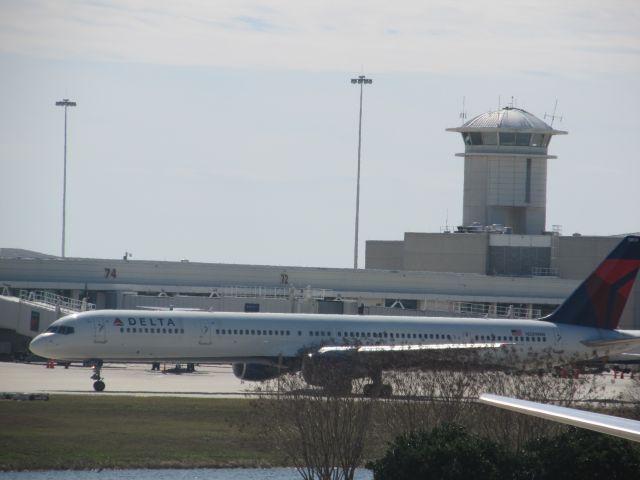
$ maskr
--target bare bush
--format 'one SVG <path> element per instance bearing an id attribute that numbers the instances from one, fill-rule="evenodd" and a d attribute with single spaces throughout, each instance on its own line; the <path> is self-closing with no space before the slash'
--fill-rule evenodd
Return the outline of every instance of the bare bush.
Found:
<path id="1" fill-rule="evenodd" d="M 299 374 L 289 374 L 268 382 L 263 387 L 278 392 L 274 397 L 257 399 L 254 404 L 259 411 L 259 416 L 265 420 L 262 430 L 267 441 L 282 454 L 289 464 L 294 465 L 305 480 L 353 480 L 355 470 L 362 462 L 366 444 L 366 434 L 370 423 L 373 403 L 371 399 L 353 395 L 341 395 L 336 392 L 307 386 Z M 361 381 L 355 380 L 354 386 L 357 391 L 362 391 Z"/>

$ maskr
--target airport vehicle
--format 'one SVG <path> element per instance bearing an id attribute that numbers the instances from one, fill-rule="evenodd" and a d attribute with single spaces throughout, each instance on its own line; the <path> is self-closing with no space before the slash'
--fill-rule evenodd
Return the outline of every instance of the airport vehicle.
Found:
<path id="1" fill-rule="evenodd" d="M 383 370 L 422 367 L 443 367 L 463 363 L 468 366 L 529 369 L 544 369 L 621 353 L 640 345 L 640 331 L 625 331 L 616 329 L 640 266 L 640 236 L 629 236 L 624 238 L 596 269 L 552 314 L 537 320 L 342 315 L 103 310 L 73 314 L 57 320 L 31 342 L 30 349 L 37 355 L 56 360 L 90 362 L 94 367 L 94 390 L 101 391 L 106 387 L 100 372 L 103 362 L 151 362 L 232 363 L 235 375 L 243 380 L 259 381 L 277 377 L 285 372 L 301 370 L 307 383 L 348 392 L 353 378 L 372 378 L 365 394 L 391 394 L 391 387 L 382 383 Z"/>
<path id="2" fill-rule="evenodd" d="M 640 421 L 576 409 L 546 404 L 490 394 L 482 394 L 479 399 L 480 402 L 513 411 L 554 421 L 600 432 L 634 441 L 640 443 Z"/>

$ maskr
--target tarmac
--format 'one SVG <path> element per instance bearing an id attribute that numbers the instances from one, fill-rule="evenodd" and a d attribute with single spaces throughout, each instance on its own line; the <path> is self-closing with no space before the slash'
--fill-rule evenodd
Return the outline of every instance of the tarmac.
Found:
<path id="1" fill-rule="evenodd" d="M 93 390 L 92 369 L 73 363 L 69 368 L 59 365 L 48 369 L 46 363 L 22 363 L 0 362 L 0 392 L 63 394 L 157 396 L 216 397 L 243 397 L 252 392 L 256 385 L 254 382 L 244 382 L 233 375 L 230 365 L 197 365 L 194 373 L 164 373 L 162 370 L 174 368 L 173 364 L 161 364 L 161 371 L 153 371 L 150 364 L 105 364 L 101 371 L 106 387 L 105 391 L 97 393 Z"/>
<path id="2" fill-rule="evenodd" d="M 97 395 L 164 396 L 200 397 L 211 398 L 240 398 L 255 395 L 256 387 L 260 386 L 260 382 L 245 382 L 234 376 L 230 365 L 196 365 L 195 372 L 170 373 L 164 371 L 174 368 L 174 364 L 161 364 L 160 372 L 152 370 L 150 364 L 104 364 L 101 373 L 107 388 L 102 392 L 93 391 L 92 368 L 73 363 L 69 368 L 59 365 L 48 369 L 46 363 L 26 363 L 0 362 L 0 394 L 6 393 Z M 640 388 L 640 380 L 627 374 L 622 378 L 610 371 L 596 375 L 597 392 L 591 398 L 605 400 L 625 400 L 627 391 L 632 388 Z"/>

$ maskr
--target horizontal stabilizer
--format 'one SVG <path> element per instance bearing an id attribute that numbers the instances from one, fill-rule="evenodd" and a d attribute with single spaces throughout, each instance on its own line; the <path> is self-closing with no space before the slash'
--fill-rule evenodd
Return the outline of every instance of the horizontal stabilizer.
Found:
<path id="1" fill-rule="evenodd" d="M 569 408 L 489 394 L 482 394 L 479 399 L 480 402 L 516 412 L 530 415 L 608 434 L 634 441 L 640 443 L 640 421 Z"/>

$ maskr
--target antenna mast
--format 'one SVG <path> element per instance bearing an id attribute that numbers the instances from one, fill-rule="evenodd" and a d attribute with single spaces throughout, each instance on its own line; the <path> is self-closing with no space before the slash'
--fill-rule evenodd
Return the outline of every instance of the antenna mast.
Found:
<path id="1" fill-rule="evenodd" d="M 467 117 L 467 115 L 465 107 L 465 102 L 466 98 L 467 97 L 463 96 L 462 103 L 462 110 L 460 114 L 459 115 L 460 120 L 461 118 L 462 123 L 464 123 Z"/>
<path id="2" fill-rule="evenodd" d="M 545 113 L 543 118 L 545 119 L 550 118 L 551 122 L 550 126 L 553 127 L 553 123 L 557 117 L 561 122 L 563 118 L 564 117 L 560 115 L 556 115 L 557 106 L 558 102 L 557 98 L 554 105 L 553 114 L 549 115 L 550 114 Z"/>

